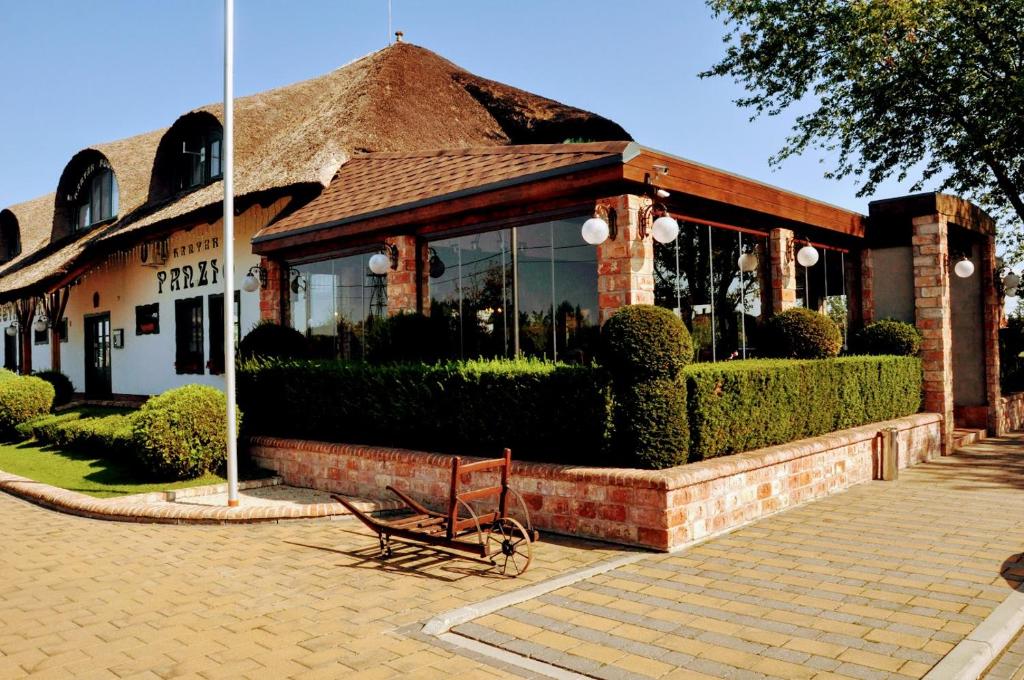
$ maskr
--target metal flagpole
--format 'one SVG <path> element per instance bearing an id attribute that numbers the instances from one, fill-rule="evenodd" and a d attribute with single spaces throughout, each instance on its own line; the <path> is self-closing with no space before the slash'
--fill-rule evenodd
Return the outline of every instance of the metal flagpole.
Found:
<path id="1" fill-rule="evenodd" d="M 233 220 L 234 214 L 233 177 L 233 22 L 234 0 L 225 0 L 224 102 L 223 169 L 224 200 L 223 211 L 224 275 L 225 292 L 223 300 L 224 306 L 223 320 L 224 326 L 225 387 L 227 406 L 227 451 L 228 507 L 238 506 L 237 435 L 235 401 L 234 291 L 234 239 Z"/>

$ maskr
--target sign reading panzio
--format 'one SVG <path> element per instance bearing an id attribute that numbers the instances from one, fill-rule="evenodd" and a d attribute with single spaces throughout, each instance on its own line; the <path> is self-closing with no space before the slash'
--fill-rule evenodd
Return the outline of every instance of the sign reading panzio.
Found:
<path id="1" fill-rule="evenodd" d="M 166 288 L 171 292 L 217 284 L 220 272 L 217 258 L 211 258 L 194 264 L 189 264 L 173 267 L 167 270 L 161 270 L 157 272 L 158 294 L 163 294 Z M 220 244 L 220 237 L 211 237 L 188 242 L 172 248 L 170 253 L 171 257 L 176 259 L 204 252 L 218 249 Z"/>

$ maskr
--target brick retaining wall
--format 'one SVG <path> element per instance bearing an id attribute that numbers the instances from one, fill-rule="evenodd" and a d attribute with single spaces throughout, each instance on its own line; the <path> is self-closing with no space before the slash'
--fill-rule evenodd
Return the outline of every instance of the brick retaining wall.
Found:
<path id="1" fill-rule="evenodd" d="M 888 426 L 900 430 L 900 468 L 939 456 L 942 438 L 939 415 L 919 414 L 781 445 L 659 471 L 582 467 L 516 461 L 513 468 L 513 487 L 523 495 L 535 527 L 554 532 L 669 551 L 795 505 L 822 497 L 879 476 L 879 430 Z M 249 449 L 257 464 L 277 472 L 288 484 L 368 498 L 383 498 L 387 484 L 402 489 L 429 506 L 442 509 L 449 494 L 451 456 L 391 448 L 256 437 L 251 439 Z"/>
<path id="2" fill-rule="evenodd" d="M 998 427 L 997 434 L 1001 434 L 1018 430 L 1024 429 L 1024 392 L 1014 392 L 1001 397 L 1002 408 L 997 412 L 998 422 Z"/>

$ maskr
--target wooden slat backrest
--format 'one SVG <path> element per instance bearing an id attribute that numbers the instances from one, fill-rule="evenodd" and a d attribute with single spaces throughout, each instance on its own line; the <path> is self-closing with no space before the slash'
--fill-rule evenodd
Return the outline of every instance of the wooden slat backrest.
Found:
<path id="1" fill-rule="evenodd" d="M 497 517 L 507 517 L 508 489 L 511 464 L 511 449 L 505 448 L 502 458 L 479 461 L 463 465 L 460 457 L 455 457 L 452 462 L 452 471 L 448 513 L 449 518 L 448 527 L 448 538 L 454 538 L 458 531 L 467 526 L 466 521 L 459 522 L 459 501 L 466 503 L 491 496 L 499 496 Z M 500 486 L 486 487 L 459 492 L 459 484 L 460 476 L 466 473 L 483 472 L 500 469 Z"/>

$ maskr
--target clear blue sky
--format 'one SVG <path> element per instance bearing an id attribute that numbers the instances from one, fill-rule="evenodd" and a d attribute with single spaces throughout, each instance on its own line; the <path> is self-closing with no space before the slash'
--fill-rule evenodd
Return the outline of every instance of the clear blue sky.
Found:
<path id="1" fill-rule="evenodd" d="M 729 80 L 701 80 L 696 75 L 721 56 L 723 27 L 700 0 L 518 0 L 509 3 L 474 0 L 393 0 L 394 28 L 404 30 L 407 41 L 427 47 L 472 72 L 600 113 L 622 124 L 640 143 L 866 213 L 868 199 L 857 198 L 854 183 L 825 180 L 817 155 L 789 161 L 777 172 L 768 167 L 768 157 L 779 148 L 788 130 L 788 119 L 762 119 L 752 123 L 732 102 L 742 91 Z M 219 0 L 33 0 L 0 2 L 0 158 L 6 159 L 0 175 L 0 207 L 53 191 L 62 168 L 77 149 L 170 125 L 184 111 L 222 98 L 223 3 Z M 236 0 L 236 94 L 243 95 L 322 74 L 387 44 L 387 0 Z M 879 198 L 909 192 L 909 185 L 886 184 Z"/>

